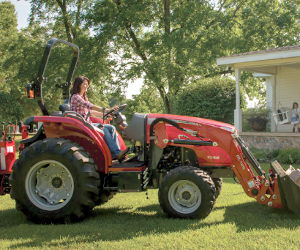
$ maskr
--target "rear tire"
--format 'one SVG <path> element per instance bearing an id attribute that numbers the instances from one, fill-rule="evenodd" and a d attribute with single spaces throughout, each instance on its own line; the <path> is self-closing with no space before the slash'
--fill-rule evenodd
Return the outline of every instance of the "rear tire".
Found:
<path id="1" fill-rule="evenodd" d="M 164 177 L 159 189 L 159 202 L 164 212 L 171 217 L 184 218 L 197 218 L 202 219 L 208 216 L 214 205 L 216 197 L 216 191 L 214 183 L 209 175 L 205 172 L 197 168 L 188 166 L 182 166 L 184 167 L 179 167 L 172 170 Z"/>
<path id="2" fill-rule="evenodd" d="M 93 208 L 98 199 L 100 182 L 99 174 L 96 170 L 96 166 L 93 160 L 85 150 L 77 144 L 65 139 L 52 139 L 38 141 L 25 148 L 16 162 L 13 169 L 13 173 L 11 177 L 12 187 L 12 196 L 16 201 L 16 208 L 21 211 L 31 220 L 37 223 L 53 223 L 72 222 L 84 218 Z"/>

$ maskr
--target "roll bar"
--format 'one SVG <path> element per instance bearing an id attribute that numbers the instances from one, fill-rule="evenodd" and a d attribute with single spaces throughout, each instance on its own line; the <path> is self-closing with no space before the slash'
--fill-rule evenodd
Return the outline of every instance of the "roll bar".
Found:
<path id="1" fill-rule="evenodd" d="M 42 89 L 42 84 L 44 80 L 44 75 L 53 46 L 58 43 L 62 43 L 66 45 L 71 47 L 73 50 L 73 56 L 69 69 L 66 80 L 66 82 L 58 86 L 63 89 L 63 96 L 64 100 L 68 100 L 69 98 L 69 89 L 71 84 L 71 80 L 73 76 L 78 60 L 79 56 L 79 48 L 78 46 L 74 44 L 60 39 L 54 38 L 52 38 L 52 39 L 48 41 L 46 46 L 44 52 L 40 65 L 37 76 L 34 80 L 32 85 L 28 86 L 27 87 L 27 94 L 29 98 L 39 98 L 38 103 L 39 106 L 44 115 L 49 115 L 49 114 L 46 107 L 44 103 Z M 30 90 L 34 94 L 33 96 L 29 94 Z"/>

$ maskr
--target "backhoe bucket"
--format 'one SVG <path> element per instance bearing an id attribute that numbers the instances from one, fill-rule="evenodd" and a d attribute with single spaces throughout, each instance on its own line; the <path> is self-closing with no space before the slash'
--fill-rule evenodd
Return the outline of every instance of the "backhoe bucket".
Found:
<path id="1" fill-rule="evenodd" d="M 295 170 L 295 169 L 291 167 L 287 170 L 284 170 L 280 164 L 276 161 L 275 161 L 271 163 L 272 168 L 278 176 L 278 181 L 280 192 L 282 202 L 283 206 L 296 214 L 300 214 L 300 170 Z"/>

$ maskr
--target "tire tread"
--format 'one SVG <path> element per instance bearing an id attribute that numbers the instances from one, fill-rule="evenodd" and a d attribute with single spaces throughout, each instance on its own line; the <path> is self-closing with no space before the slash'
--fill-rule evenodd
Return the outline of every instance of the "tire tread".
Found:
<path id="1" fill-rule="evenodd" d="M 47 138 L 41 141 L 38 141 L 25 148 L 21 154 L 19 160 L 16 161 L 13 168 L 13 173 L 10 178 L 12 186 L 11 197 L 16 200 L 16 208 L 22 212 L 31 220 L 38 223 L 58 223 L 65 222 L 65 223 L 77 221 L 85 217 L 89 211 L 91 211 L 98 201 L 100 181 L 100 177 L 93 160 L 86 151 L 82 147 L 75 143 L 66 139 L 58 138 Z M 77 181 L 80 185 L 74 193 L 72 198 L 67 205 L 55 212 L 49 211 L 49 212 L 36 207 L 30 202 L 24 190 L 26 172 L 26 168 L 30 169 L 30 165 L 34 164 L 34 158 L 42 159 L 43 155 L 46 157 L 52 154 L 62 158 L 66 158 L 72 166 L 73 171 L 77 173 Z"/>
<path id="2" fill-rule="evenodd" d="M 162 209 L 167 215 L 171 217 L 182 218 L 192 218 L 190 219 L 197 218 L 202 219 L 208 216 L 213 208 L 216 198 L 216 190 L 215 185 L 211 177 L 204 171 L 198 168 L 191 166 L 182 166 L 174 169 L 168 172 L 164 178 L 159 188 L 158 197 L 159 195 L 159 202 Z M 203 198 L 199 207 L 197 210 L 189 214 L 183 214 L 178 212 L 172 208 L 168 200 L 168 191 L 170 187 L 175 181 L 180 180 L 181 177 L 183 179 L 188 178 L 192 178 L 197 179 L 197 183 L 195 183 L 200 189 L 199 184 L 204 190 L 200 190 Z"/>

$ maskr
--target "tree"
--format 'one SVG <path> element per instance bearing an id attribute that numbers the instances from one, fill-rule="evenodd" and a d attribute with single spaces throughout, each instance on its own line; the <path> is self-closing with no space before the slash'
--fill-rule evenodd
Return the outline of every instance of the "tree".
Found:
<path id="1" fill-rule="evenodd" d="M 161 113 L 163 110 L 163 104 L 156 89 L 154 87 L 144 86 L 141 91 L 139 95 L 134 95 L 132 99 L 127 100 L 127 105 L 125 112 L 126 115 L 129 119 L 135 112 L 142 113 Z"/>
<path id="2" fill-rule="evenodd" d="M 118 72 L 120 77 L 130 79 L 144 75 L 147 83 L 157 89 L 164 103 L 166 112 L 172 112 L 172 100 L 183 87 L 196 79 L 231 72 L 227 70 L 223 70 L 216 66 L 215 62 L 217 57 L 223 56 L 255 49 L 261 49 L 271 46 L 280 46 L 292 44 L 299 39 L 299 32 L 297 2 L 290 0 L 284 1 L 278 0 L 274 1 L 264 0 L 222 0 L 216 1 L 194 0 L 190 1 L 174 0 L 153 1 L 149 0 L 135 0 L 131 1 L 119 0 L 105 0 L 95 2 L 92 9 L 87 15 L 88 23 L 93 26 L 98 35 L 99 39 L 110 44 L 112 54 L 116 54 L 123 59 L 118 62 L 114 61 L 121 68 Z"/>
<path id="3" fill-rule="evenodd" d="M 21 120 L 23 117 L 22 106 L 20 105 L 19 104 L 17 96 L 12 92 L 0 92 L 0 99 L 1 101 L 0 106 L 1 110 L 0 115 L 0 121 L 3 122 L 12 122 L 14 123 Z"/>
<path id="4" fill-rule="evenodd" d="M 17 26 L 17 20 L 14 6 L 9 2 L 1 2 L 0 5 L 0 63 L 0 111 L 0 121 L 13 121 L 17 120 L 21 118 L 21 106 L 17 101 L 14 88 L 10 84 L 10 80 L 15 73 L 15 69 L 6 63 L 11 57 L 10 50 L 14 41 L 15 41 L 18 35 Z"/>
<path id="5" fill-rule="evenodd" d="M 7 2 L 1 3 L 1 15 L 0 19 L 1 31 L 1 36 L 0 47 L 1 55 L 0 64 L 2 69 L 0 73 L 1 78 L 1 90 L 5 89 L 7 95 L 11 96 L 9 105 L 3 103 L 0 108 L 7 111 L 12 117 L 6 119 L 13 120 L 29 116 L 41 114 L 35 100 L 28 100 L 25 96 L 25 85 L 30 82 L 36 77 L 46 43 L 50 38 L 55 37 L 75 42 L 81 49 L 80 61 L 75 74 L 81 74 L 86 75 L 93 80 L 91 100 L 96 103 L 106 104 L 107 100 L 104 96 L 106 92 L 107 86 L 109 67 L 105 60 L 106 56 L 105 48 L 99 47 L 94 38 L 90 36 L 88 28 L 84 28 L 81 22 L 81 9 L 86 6 L 87 1 L 50 1 L 31 1 L 32 9 L 31 20 L 29 27 L 18 32 L 14 6 Z M 53 49 L 46 72 L 45 71 L 46 80 L 43 85 L 44 89 L 43 93 L 46 101 L 46 105 L 50 112 L 57 111 L 60 103 L 62 103 L 62 98 L 61 90 L 55 87 L 65 81 L 72 54 L 72 51 L 67 49 L 66 46 L 55 46 L 58 48 Z M 60 11 L 62 6 L 57 3 L 59 2 L 68 7 L 68 15 L 64 16 L 65 12 Z M 69 22 L 72 28 L 72 39 L 67 38 L 69 37 L 67 31 Z M 21 107 L 21 115 L 17 112 L 11 112 L 8 109 L 18 108 L 16 106 Z M 63 22 L 66 18 L 71 18 L 67 22 Z M 77 7 L 73 8 L 75 2 Z M 70 10 L 75 10 L 71 14 Z"/>
<path id="6" fill-rule="evenodd" d="M 215 66 L 217 57 L 248 51 L 295 44 L 299 41 L 298 8 L 298 0 L 273 0 L 192 0 L 188 1 L 178 0 L 162 0 L 158 1 L 148 0 L 85 0 L 30 0 L 32 8 L 30 25 L 27 29 L 17 32 L 15 15 L 12 5 L 2 13 L 0 19 L 6 23 L 0 31 L 2 37 L 13 36 L 4 43 L 0 42 L 0 51 L 6 55 L 0 58 L 0 65 L 6 70 L 0 71 L 1 87 L 5 85 L 7 93 L 14 88 L 14 95 L 24 93 L 24 84 L 33 79 L 36 74 L 46 41 L 53 37 L 64 39 L 79 45 L 81 53 L 76 75 L 83 74 L 93 80 L 91 100 L 96 103 L 108 103 L 110 96 L 123 98 L 122 93 L 128 82 L 143 77 L 146 85 L 151 89 L 155 88 L 161 98 L 166 112 L 174 112 L 173 102 L 180 91 L 197 80 L 212 76 L 225 74 L 232 71 Z M 60 47 L 54 50 L 47 72 L 47 81 L 44 86 L 50 90 L 45 93 L 45 98 L 53 102 L 52 108 L 56 111 L 60 94 L 54 86 L 64 80 L 68 65 L 68 51 Z M 260 86 L 258 82 L 253 84 L 245 74 L 242 78 L 242 85 L 248 92 L 256 95 Z M 31 112 L 36 114 L 37 110 L 32 110 L 32 102 L 21 98 L 24 115 Z M 9 13 L 13 13 L 10 21 L 5 20 Z M 10 31 L 6 36 L 5 29 Z"/>
<path id="7" fill-rule="evenodd" d="M 93 92 L 91 95 L 91 99 L 97 103 L 102 102 L 103 103 L 107 103 L 107 99 L 105 95 L 110 93 L 119 88 L 118 82 L 114 81 L 113 76 L 111 73 L 111 66 L 106 59 L 109 52 L 106 45 L 101 42 L 91 34 L 91 30 L 86 25 L 83 15 L 87 12 L 90 6 L 95 1 L 89 0 L 72 0 L 68 1 L 64 0 L 57 0 L 53 1 L 47 0 L 31 0 L 31 5 L 30 26 L 39 25 L 42 23 L 46 23 L 48 27 L 48 34 L 50 33 L 52 37 L 60 38 L 76 44 L 80 49 L 80 60 L 75 74 L 88 76 L 93 82 Z M 66 64 L 65 67 L 59 67 L 64 70 L 66 69 Z"/>
<path id="8" fill-rule="evenodd" d="M 13 5 L 9 2 L 1 2 L 0 5 L 0 38 L 1 36 L 0 43 L 0 82 L 1 90 L 6 90 L 7 92 L 10 88 L 6 85 L 6 81 L 7 79 L 12 73 L 5 65 L 5 61 L 10 57 L 9 50 L 10 45 L 11 47 L 11 41 L 15 40 L 18 34 L 17 29 L 17 19 L 16 17 L 14 5 Z"/>
<path id="9" fill-rule="evenodd" d="M 15 69 L 15 75 L 9 79 L 10 85 L 14 87 L 19 98 L 19 102 L 23 108 L 23 117 L 41 114 L 38 106 L 35 100 L 28 100 L 24 94 L 26 85 L 34 80 L 37 74 L 47 40 L 52 37 L 48 27 L 31 27 L 21 32 L 15 44 L 11 49 L 13 55 L 12 59 L 5 62 Z M 63 103 L 62 94 L 62 89 L 57 86 L 65 82 L 67 75 L 69 66 L 73 55 L 72 50 L 65 45 L 61 45 L 57 44 L 52 50 L 51 54 L 45 73 L 45 79 L 43 83 L 43 96 L 45 100 L 45 103 L 50 113 L 58 110 L 59 104 Z M 90 97 L 94 103 L 103 104 L 107 102 L 107 101 L 104 97 L 104 91 L 100 91 L 106 87 L 97 83 L 94 80 L 91 87 L 92 91 Z M 96 69 L 92 69 L 89 71 L 84 71 L 85 64 L 78 66 L 75 74 L 77 75 L 82 74 L 87 75 L 91 78 L 88 73 L 92 70 L 99 74 Z M 47 33 L 50 33 L 49 37 L 42 36 L 40 35 Z M 81 58 L 80 64 L 84 63 Z M 92 65 L 87 60 L 87 64 Z"/>
<path id="10" fill-rule="evenodd" d="M 91 4 L 92 0 L 72 0 L 68 1 L 64 0 L 31 0 L 31 13 L 30 24 L 43 22 L 48 23 L 53 23 L 56 27 L 59 26 L 64 27 L 66 37 L 69 42 L 73 42 L 79 36 L 82 31 L 82 22 L 83 24 L 82 14 L 85 10 Z"/>

